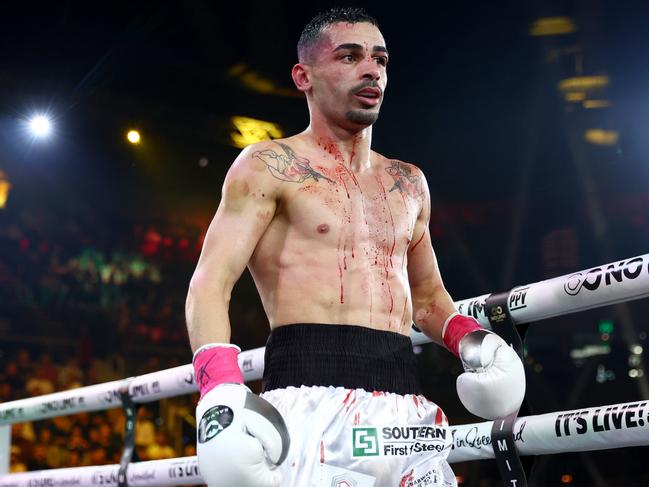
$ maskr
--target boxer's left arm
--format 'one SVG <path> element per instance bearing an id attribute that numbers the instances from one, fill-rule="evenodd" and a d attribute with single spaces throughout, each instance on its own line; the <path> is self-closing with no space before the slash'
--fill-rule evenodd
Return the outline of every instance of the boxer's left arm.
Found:
<path id="1" fill-rule="evenodd" d="M 522 363 L 511 347 L 497 335 L 481 328 L 476 319 L 458 314 L 454 304 L 443 283 L 433 248 L 429 230 L 430 208 L 430 197 L 428 187 L 424 178 L 421 210 L 416 223 L 408 253 L 408 271 L 413 303 L 413 320 L 420 330 L 435 342 L 444 346 L 461 359 L 465 372 L 457 378 L 457 392 L 464 406 L 472 413 L 487 419 L 506 416 L 518 410 L 523 400 L 525 392 L 525 375 Z"/>
<path id="2" fill-rule="evenodd" d="M 429 223 L 431 211 L 430 194 L 424 175 L 418 170 L 422 183 L 422 193 L 420 197 L 420 211 L 417 218 L 408 250 L 408 275 L 413 304 L 413 320 L 419 329 L 437 344 L 444 345 L 442 334 L 443 326 L 446 320 L 456 309 L 452 299 L 444 286 L 430 236 Z"/>

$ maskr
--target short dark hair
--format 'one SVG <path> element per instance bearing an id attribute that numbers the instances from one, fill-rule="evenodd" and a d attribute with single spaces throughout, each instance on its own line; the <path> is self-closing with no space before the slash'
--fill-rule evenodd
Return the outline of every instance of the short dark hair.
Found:
<path id="1" fill-rule="evenodd" d="M 297 45 L 298 60 L 302 62 L 309 58 L 309 51 L 317 42 L 321 37 L 324 30 L 328 27 L 338 22 L 342 22 L 354 24 L 364 22 L 370 23 L 378 28 L 378 24 L 377 20 L 368 14 L 364 9 L 355 7 L 336 7 L 323 12 L 318 13 L 305 27 L 302 32 Z"/>

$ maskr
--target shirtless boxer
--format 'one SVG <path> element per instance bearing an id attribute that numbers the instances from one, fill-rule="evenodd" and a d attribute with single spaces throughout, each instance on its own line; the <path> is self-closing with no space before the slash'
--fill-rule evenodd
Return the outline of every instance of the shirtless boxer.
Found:
<path id="1" fill-rule="evenodd" d="M 319 15 L 305 28 L 298 45 L 298 61 L 291 73 L 297 88 L 306 95 L 311 121 L 305 132 L 283 139 L 255 144 L 242 151 L 225 178 L 221 202 L 209 228 L 187 298 L 187 322 L 201 398 L 197 408 L 198 454 L 201 473 L 208 486 L 365 486 L 388 487 L 424 485 L 453 486 L 456 480 L 446 461 L 451 442 L 445 415 L 434 403 L 421 396 L 409 334 L 413 320 L 426 335 L 462 358 L 466 372 L 458 378 L 458 393 L 469 410 L 484 417 L 504 416 L 517 410 L 525 390 L 523 367 L 515 353 L 497 336 L 481 329 L 474 319 L 458 315 L 440 276 L 429 233 L 430 195 L 423 173 L 415 166 L 371 151 L 372 125 L 377 119 L 387 83 L 388 51 L 376 21 L 359 9 L 337 9 Z M 231 290 L 247 265 L 253 276 L 272 330 L 267 343 L 262 398 L 248 392 L 237 363 L 238 347 L 231 345 L 228 306 Z"/>

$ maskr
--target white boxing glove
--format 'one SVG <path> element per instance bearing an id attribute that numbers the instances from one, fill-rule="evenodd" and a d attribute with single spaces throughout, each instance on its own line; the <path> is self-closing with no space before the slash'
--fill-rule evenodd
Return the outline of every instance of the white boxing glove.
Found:
<path id="1" fill-rule="evenodd" d="M 457 390 L 459 398 L 468 411 L 477 416 L 487 419 L 503 418 L 517 411 L 520 407 L 524 398 L 526 386 L 524 367 L 517 353 L 499 336 L 487 330 L 479 329 L 466 334 L 459 341 L 458 352 L 464 368 L 465 372 L 457 378 Z"/>
<path id="2" fill-rule="evenodd" d="M 276 468 L 287 456 L 290 441 L 288 431 L 281 415 L 269 402 L 254 394 L 244 384 L 226 383 L 215 387 L 204 395 L 196 408 L 197 428 L 197 454 L 200 472 L 208 487 L 279 487 L 282 478 Z"/>

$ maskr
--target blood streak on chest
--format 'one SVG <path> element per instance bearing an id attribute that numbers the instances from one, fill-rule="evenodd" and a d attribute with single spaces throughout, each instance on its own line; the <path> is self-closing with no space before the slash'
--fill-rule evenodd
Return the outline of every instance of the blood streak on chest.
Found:
<path id="1" fill-rule="evenodd" d="M 341 240 L 343 238 L 343 234 L 341 231 L 338 239 L 338 243 L 337 247 L 338 251 L 337 259 L 339 272 L 340 290 L 340 303 L 343 304 L 344 302 L 344 289 L 343 266 L 344 262 L 344 269 L 347 270 L 344 254 L 344 247 L 343 250 L 343 262 L 341 262 L 340 254 Z"/>
<path id="2" fill-rule="evenodd" d="M 388 212 L 390 219 L 390 223 L 392 231 L 392 244 L 389 253 L 389 261 L 390 267 L 393 267 L 392 259 L 394 252 L 396 241 L 396 233 L 394 219 L 391 208 L 389 204 L 388 197 L 380 177 L 377 176 L 378 185 L 382 194 L 384 202 Z"/>
<path id="3" fill-rule="evenodd" d="M 338 176 L 338 179 L 345 189 L 345 193 L 347 193 L 347 200 L 351 199 L 351 197 L 349 194 L 349 189 L 347 186 L 347 181 L 346 183 L 345 178 L 342 174 L 345 170 L 346 169 L 341 166 L 337 166 L 336 169 L 336 176 Z"/>
<path id="4" fill-rule="evenodd" d="M 396 243 L 396 233 L 394 219 L 385 188 L 380 177 L 377 174 L 376 178 L 378 190 L 380 191 L 382 204 L 381 214 L 387 212 L 389 216 L 389 221 L 392 234 L 392 242 L 388 251 L 385 246 L 381 246 L 383 255 L 382 258 L 382 262 L 384 273 L 384 283 L 382 283 L 386 290 L 389 301 L 389 314 L 391 314 L 394 308 L 394 297 L 391 289 L 389 277 L 389 268 L 393 268 L 393 263 L 392 259 Z"/>
<path id="5" fill-rule="evenodd" d="M 351 171 L 341 163 L 339 163 L 332 168 L 318 166 L 317 169 L 338 185 L 343 187 L 348 201 L 335 197 L 325 198 L 326 204 L 340 216 L 340 226 L 337 245 L 337 260 L 339 273 L 340 289 L 340 303 L 343 304 L 345 300 L 344 293 L 344 271 L 348 271 L 347 258 L 347 248 L 349 243 L 351 257 L 355 258 L 355 250 L 353 246 L 353 237 L 352 222 L 355 218 L 354 208 L 359 202 L 358 194 L 362 196 L 362 191 L 356 178 Z M 338 159 L 337 147 L 334 145 L 321 144 L 328 152 L 332 154 Z M 351 187 L 357 187 L 358 191 L 352 199 Z M 319 233 L 324 233 L 324 227 L 321 225 L 316 228 Z M 334 192 L 339 192 L 337 187 Z"/>

